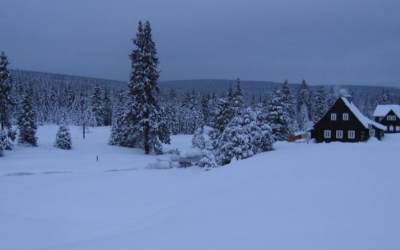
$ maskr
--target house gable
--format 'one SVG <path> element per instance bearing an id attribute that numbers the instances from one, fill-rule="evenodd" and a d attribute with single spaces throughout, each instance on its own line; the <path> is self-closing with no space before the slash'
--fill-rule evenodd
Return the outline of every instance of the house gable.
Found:
<path id="1" fill-rule="evenodd" d="M 352 128 L 365 129 L 365 127 L 363 124 L 350 109 L 344 102 L 342 98 L 339 98 L 323 117 L 314 125 L 314 129 L 318 130 L 319 129 L 324 129 L 329 128 L 333 129 L 340 128 L 348 128 L 348 129 Z M 346 121 L 343 120 L 343 116 L 344 112 L 349 114 L 349 119 Z M 332 112 L 336 114 L 336 121 L 332 121 L 331 116 Z"/>

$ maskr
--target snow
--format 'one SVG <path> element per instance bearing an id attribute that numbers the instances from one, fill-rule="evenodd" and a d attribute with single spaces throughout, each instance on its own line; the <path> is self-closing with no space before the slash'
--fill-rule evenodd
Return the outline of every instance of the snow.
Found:
<path id="1" fill-rule="evenodd" d="M 400 116 L 400 105 L 394 104 L 389 104 L 387 105 L 377 105 L 377 106 L 373 114 L 374 117 L 384 117 L 392 110 L 399 118 Z"/>
<path id="2" fill-rule="evenodd" d="M 399 181 L 400 169 L 395 156 L 400 146 L 400 135 L 386 135 L 383 141 L 372 140 L 367 143 L 276 143 L 274 151 L 259 154 L 246 160 L 236 161 L 225 167 L 205 171 L 201 168 L 171 169 L 146 169 L 147 165 L 160 156 L 146 156 L 139 150 L 108 146 L 109 127 L 91 129 L 85 140 L 80 139 L 80 129 L 75 127 L 71 128 L 73 147 L 71 151 L 60 150 L 53 147 L 57 126 L 39 127 L 39 148 L 19 147 L 0 158 L 0 249 L 11 250 L 29 249 L 34 250 L 110 250 L 140 249 L 153 250 L 253 249 L 344 250 L 395 250 L 399 249 L 400 211 Z M 190 150 L 191 136 L 175 136 L 168 149 Z"/>
<path id="3" fill-rule="evenodd" d="M 360 110 L 351 102 L 346 98 L 345 97 L 341 97 L 341 98 L 345 104 L 358 119 L 363 125 L 366 129 L 368 129 L 370 125 L 375 127 L 384 131 L 386 131 L 386 127 L 383 125 L 374 121 L 373 121 L 362 114 Z"/>

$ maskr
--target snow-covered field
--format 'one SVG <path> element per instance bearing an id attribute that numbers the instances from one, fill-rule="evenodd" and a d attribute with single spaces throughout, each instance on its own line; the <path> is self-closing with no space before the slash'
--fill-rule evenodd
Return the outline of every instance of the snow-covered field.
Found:
<path id="1" fill-rule="evenodd" d="M 56 149 L 52 146 L 57 128 L 53 125 L 39 128 L 39 148 L 28 148 L 18 147 L 0 160 L 0 250 L 59 250 L 70 249 L 93 250 L 182 250 L 226 249 L 231 250 L 255 249 L 342 250 L 400 250 L 400 166 L 398 154 L 400 147 L 400 135 L 389 135 L 381 142 L 373 141 L 368 143 L 346 144 L 337 143 L 323 144 L 282 143 L 275 145 L 276 151 L 261 154 L 247 160 L 235 162 L 226 167 L 205 171 L 198 168 L 159 170 L 144 169 L 147 164 L 154 161 L 157 156 L 145 156 L 138 150 L 107 146 L 109 128 L 91 129 L 86 140 L 82 141 L 79 128 L 72 128 L 74 148 L 71 152 Z M 192 139 L 188 136 L 176 136 L 171 147 L 188 148 Z"/>

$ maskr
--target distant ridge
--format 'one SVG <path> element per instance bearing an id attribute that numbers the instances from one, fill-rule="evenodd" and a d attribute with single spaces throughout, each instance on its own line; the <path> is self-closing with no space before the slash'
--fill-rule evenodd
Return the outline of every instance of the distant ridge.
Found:
<path id="1" fill-rule="evenodd" d="M 19 70 L 11 70 L 12 75 L 21 79 L 30 80 L 34 79 L 37 81 L 44 78 L 47 82 L 57 84 L 57 83 L 82 84 L 91 86 L 98 85 L 104 86 L 108 88 L 124 88 L 127 84 L 127 82 L 122 81 L 82 76 L 78 76 L 54 73 L 41 72 L 17 69 Z M 163 92 L 174 88 L 178 94 L 193 91 L 205 94 L 206 93 L 210 93 L 223 94 L 231 86 L 235 85 L 235 80 L 213 79 L 197 79 L 192 80 L 172 80 L 160 81 L 160 87 Z M 279 87 L 281 83 L 269 81 L 263 81 L 241 80 L 241 84 L 244 92 L 247 97 L 265 95 L 269 95 L 275 88 Z M 331 86 L 337 89 L 344 88 L 348 89 L 350 92 L 357 93 L 357 95 L 364 94 L 375 96 L 385 91 L 387 91 L 393 94 L 400 95 L 400 89 L 395 87 L 387 87 L 363 85 L 326 85 L 327 88 Z M 300 83 L 291 83 L 290 86 L 295 92 Z M 314 89 L 323 85 L 310 85 L 310 89 Z"/>

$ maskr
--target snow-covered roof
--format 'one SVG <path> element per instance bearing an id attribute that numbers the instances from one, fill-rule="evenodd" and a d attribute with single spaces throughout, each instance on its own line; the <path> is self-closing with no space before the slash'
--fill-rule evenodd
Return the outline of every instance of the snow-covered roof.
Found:
<path id="1" fill-rule="evenodd" d="M 392 110 L 400 119 L 400 105 L 394 104 L 390 104 L 386 105 L 378 105 L 375 110 L 373 116 L 376 117 L 384 117 Z"/>
<path id="2" fill-rule="evenodd" d="M 361 111 L 351 102 L 346 98 L 345 97 L 341 97 L 342 100 L 345 104 L 356 117 L 362 124 L 364 127 L 368 129 L 370 125 L 383 130 L 386 130 L 386 126 L 385 126 L 370 119 L 361 113 Z"/>

